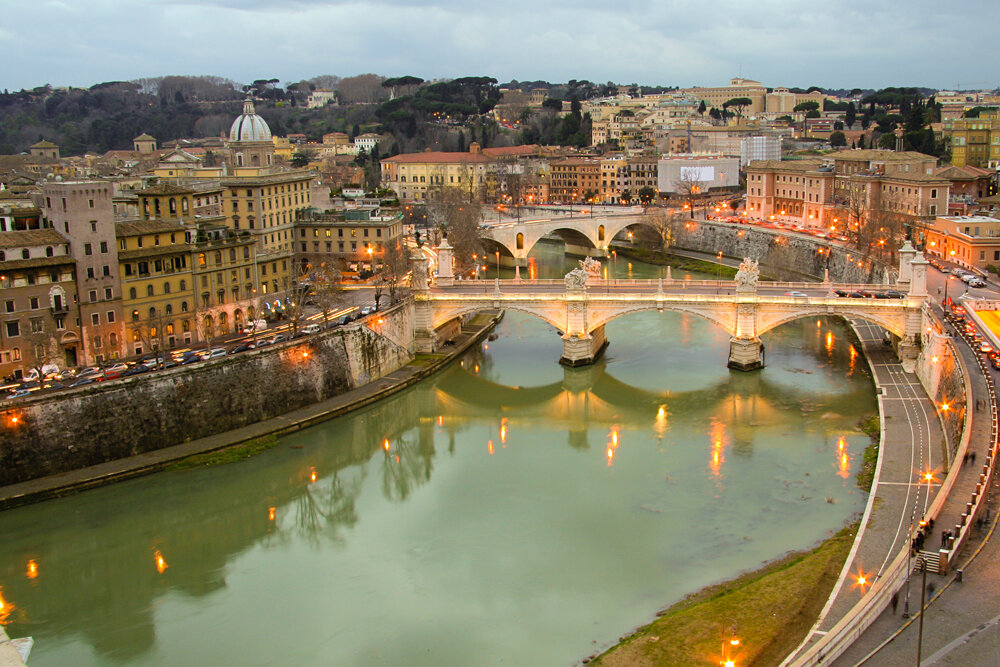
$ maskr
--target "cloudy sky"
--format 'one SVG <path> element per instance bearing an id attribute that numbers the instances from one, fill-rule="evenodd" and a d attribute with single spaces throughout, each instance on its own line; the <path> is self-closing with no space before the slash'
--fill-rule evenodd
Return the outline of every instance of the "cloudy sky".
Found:
<path id="1" fill-rule="evenodd" d="M 425 78 L 488 75 L 499 79 L 566 81 L 570 79 L 668 85 L 719 85 L 740 74 L 770 85 L 877 88 L 892 85 L 916 85 L 937 88 L 992 88 L 1000 85 L 993 48 L 995 28 L 1000 24 L 1000 0 L 881 0 L 877 2 L 830 0 L 818 3 L 791 0 L 439 0 L 0 0 L 1 88 L 14 90 L 46 84 L 88 86 L 98 82 L 168 75 L 216 74 L 244 83 L 263 77 L 293 82 L 323 74 L 346 76 L 370 72 L 390 76 L 410 74 Z"/>

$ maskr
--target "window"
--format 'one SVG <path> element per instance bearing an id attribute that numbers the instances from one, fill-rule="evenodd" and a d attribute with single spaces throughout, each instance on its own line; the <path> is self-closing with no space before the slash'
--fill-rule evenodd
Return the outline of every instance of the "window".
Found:
<path id="1" fill-rule="evenodd" d="M 43 331 L 44 327 L 42 318 L 32 318 L 30 322 L 31 333 L 39 333 Z"/>
<path id="2" fill-rule="evenodd" d="M 5 311 L 8 313 L 13 313 L 15 310 L 15 304 L 14 300 L 6 300 L 5 303 Z"/>
<path id="3" fill-rule="evenodd" d="M 132 321 L 138 321 L 139 319 L 139 311 L 137 310 L 133 310 L 131 314 Z"/>
<path id="4" fill-rule="evenodd" d="M 931 192 L 930 197 L 933 198 L 937 198 L 937 189 L 931 189 Z"/>
<path id="5" fill-rule="evenodd" d="M 89 302 L 94 303 L 98 301 L 97 295 L 97 291 L 95 290 L 90 290 L 88 295 L 89 297 Z"/>
<path id="6" fill-rule="evenodd" d="M 137 291 L 135 287 L 131 287 L 129 292 L 130 298 L 131 299 L 133 300 L 137 298 Z"/>
<path id="7" fill-rule="evenodd" d="M 38 297 L 31 297 L 29 301 L 30 305 L 30 309 L 38 309 L 39 307 L 39 301 Z"/>
<path id="8" fill-rule="evenodd" d="M 115 321 L 115 315 L 114 311 L 108 311 L 106 315 L 108 323 L 114 323 Z"/>
<path id="9" fill-rule="evenodd" d="M 170 294 L 171 290 L 170 282 L 168 281 L 164 283 L 163 288 L 163 293 L 166 294 Z"/>
<path id="10" fill-rule="evenodd" d="M 100 252 L 103 253 L 107 253 L 108 251 L 108 245 L 107 241 L 101 241 L 100 244 Z"/>
<path id="11" fill-rule="evenodd" d="M 5 323 L 6 327 L 6 335 L 9 337 L 15 337 L 19 336 L 19 322 L 15 320 L 16 321 L 9 321 Z"/>
<path id="12" fill-rule="evenodd" d="M 30 259 L 30 253 L 28 249 L 23 249 L 22 252 L 22 259 Z"/>
<path id="13" fill-rule="evenodd" d="M 93 313 L 92 316 L 92 323 L 95 327 L 96 326 L 100 324 L 100 320 L 99 315 L 98 313 Z"/>
<path id="14" fill-rule="evenodd" d="M 186 301 L 182 301 L 181 304 L 181 312 L 187 312 L 188 310 L 188 305 Z"/>
<path id="15" fill-rule="evenodd" d="M 85 255 L 92 255 L 92 244 L 90 243 L 85 243 L 84 246 L 84 251 Z"/>
<path id="16" fill-rule="evenodd" d="M 112 288 L 105 288 L 105 291 L 104 296 L 105 300 L 111 300 L 113 297 L 113 292 Z"/>
<path id="17" fill-rule="evenodd" d="M 93 279 L 95 278 L 95 274 L 94 269 L 93 267 L 88 267 L 87 270 L 87 278 L 89 279 Z"/>
<path id="18" fill-rule="evenodd" d="M 109 277 L 110 275 L 110 266 L 105 264 L 102 268 L 102 273 L 104 277 Z"/>
<path id="19" fill-rule="evenodd" d="M 147 297 L 151 297 L 154 296 L 154 287 L 151 285 L 147 285 Z"/>
<path id="20" fill-rule="evenodd" d="M 181 291 L 185 291 L 186 289 L 186 280 L 183 279 L 179 281 L 179 290 Z"/>

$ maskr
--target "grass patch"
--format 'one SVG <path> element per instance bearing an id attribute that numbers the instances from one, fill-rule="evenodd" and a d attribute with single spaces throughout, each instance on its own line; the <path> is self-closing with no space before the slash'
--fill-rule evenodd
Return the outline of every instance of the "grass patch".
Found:
<path id="1" fill-rule="evenodd" d="M 685 599 L 661 613 L 658 619 L 634 633 L 590 663 L 604 667 L 622 667 L 718 665 L 721 659 L 723 625 L 730 626 L 734 621 L 741 644 L 731 657 L 740 665 L 777 664 L 800 643 L 812 626 L 835 583 L 853 542 L 857 528 L 856 524 L 845 528 L 813 550 L 789 555 L 756 571 L 703 590 Z"/>
<path id="2" fill-rule="evenodd" d="M 232 446 L 206 453 L 193 455 L 169 464 L 166 469 L 171 470 L 182 470 L 199 467 L 221 465 L 244 460 L 273 447 L 279 442 L 276 435 L 267 435 Z"/>
<path id="3" fill-rule="evenodd" d="M 621 257 L 628 257 L 656 265 L 667 266 L 683 271 L 690 271 L 719 276 L 723 279 L 734 279 L 739 268 L 714 263 L 712 262 L 655 251 L 640 247 L 616 250 Z"/>
<path id="4" fill-rule="evenodd" d="M 409 363 L 409 365 L 421 367 L 427 366 L 438 361 L 446 355 L 434 354 L 416 354 L 413 359 Z"/>
<path id="5" fill-rule="evenodd" d="M 875 414 L 859 422 L 859 428 L 870 437 L 871 442 L 864 452 L 861 468 L 856 477 L 858 487 L 866 492 L 870 492 L 873 483 L 879 450 L 880 426 L 879 415 Z"/>

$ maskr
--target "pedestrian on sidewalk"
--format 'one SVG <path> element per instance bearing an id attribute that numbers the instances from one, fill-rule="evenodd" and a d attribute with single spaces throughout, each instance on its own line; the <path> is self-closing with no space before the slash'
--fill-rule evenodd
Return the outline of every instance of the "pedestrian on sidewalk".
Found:
<path id="1" fill-rule="evenodd" d="M 892 613 L 894 616 L 897 612 L 898 602 L 898 591 L 892 595 L 891 601 Z"/>

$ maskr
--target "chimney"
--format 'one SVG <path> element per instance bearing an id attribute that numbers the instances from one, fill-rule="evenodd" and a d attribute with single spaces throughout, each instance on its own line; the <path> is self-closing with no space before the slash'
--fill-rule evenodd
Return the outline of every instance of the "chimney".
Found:
<path id="1" fill-rule="evenodd" d="M 481 145 L 477 142 L 471 142 L 469 146 L 469 152 L 472 154 L 479 154 L 481 151 Z"/>

